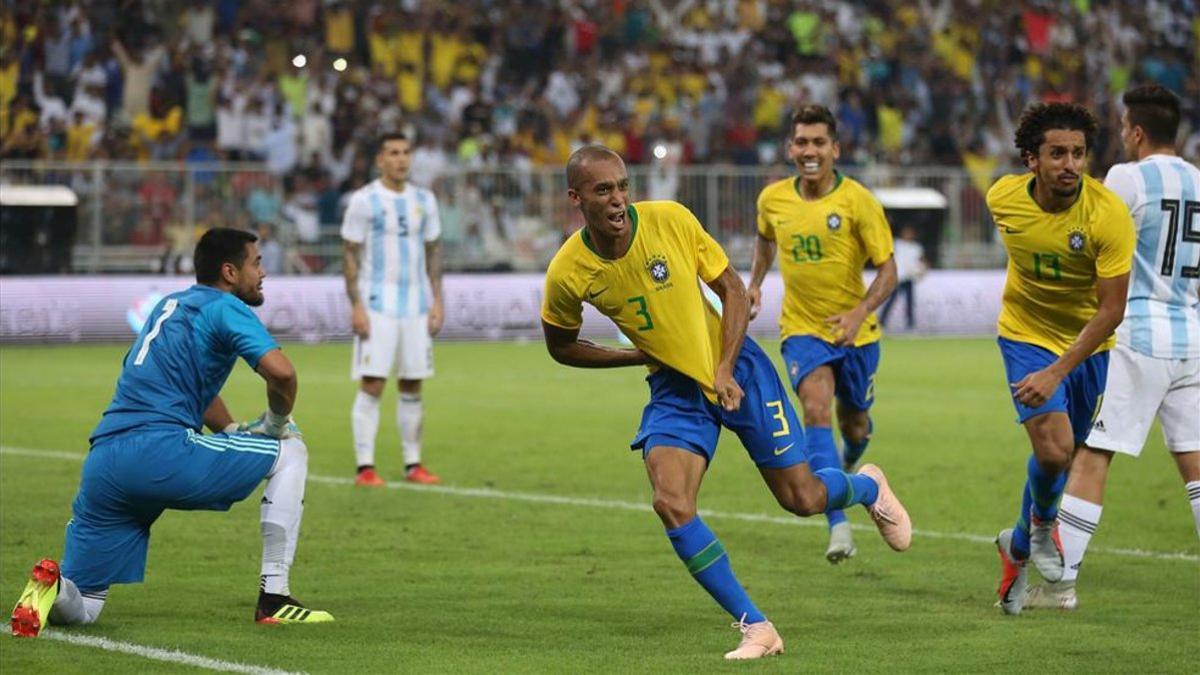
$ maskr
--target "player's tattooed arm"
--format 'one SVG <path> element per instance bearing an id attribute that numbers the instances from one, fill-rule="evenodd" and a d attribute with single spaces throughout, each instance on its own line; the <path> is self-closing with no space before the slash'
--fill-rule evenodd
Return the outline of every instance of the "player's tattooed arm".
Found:
<path id="1" fill-rule="evenodd" d="M 588 340 L 579 338 L 579 329 L 566 329 L 542 322 L 545 341 L 548 350 L 554 360 L 565 365 L 586 368 L 605 368 L 627 366 L 645 365 L 652 362 L 651 358 L 639 349 L 631 349 L 615 348 L 597 344 Z"/>
<path id="2" fill-rule="evenodd" d="M 343 271 L 345 282 L 346 292 L 351 304 L 351 317 L 352 329 L 355 334 L 364 339 L 369 336 L 369 320 L 362 301 L 358 283 L 360 254 L 362 246 L 360 243 L 344 240 Z"/>
<path id="3" fill-rule="evenodd" d="M 425 243 L 427 270 L 432 292 L 432 304 L 430 308 L 428 319 L 428 327 L 430 335 L 437 335 L 443 325 L 444 317 L 444 309 L 442 279 L 443 274 L 440 250 L 440 241 L 434 241 Z"/>
<path id="4" fill-rule="evenodd" d="M 776 241 L 757 234 L 754 248 L 749 287 L 747 291 L 750 305 L 749 316 L 752 320 L 760 312 L 762 299 L 761 286 L 775 258 L 777 250 L 777 245 Z"/>
<path id="5" fill-rule="evenodd" d="M 205 426 L 210 430 L 214 432 L 219 432 L 226 431 L 232 425 L 236 425 L 236 422 L 226 406 L 220 396 L 216 396 L 212 401 L 204 414 L 203 421 Z"/>
<path id="6" fill-rule="evenodd" d="M 737 410 L 740 406 L 744 393 L 733 376 L 734 366 L 741 349 L 749 321 L 750 306 L 747 292 L 741 278 L 730 265 L 719 276 L 708 283 L 709 287 L 720 297 L 722 304 L 721 331 L 721 351 L 720 358 L 716 366 L 714 385 L 719 403 L 728 411 Z"/>
<path id="7" fill-rule="evenodd" d="M 347 294 L 352 304 L 361 304 L 361 299 L 358 287 L 359 261 L 361 247 L 360 243 L 344 240 L 343 272 Z"/>

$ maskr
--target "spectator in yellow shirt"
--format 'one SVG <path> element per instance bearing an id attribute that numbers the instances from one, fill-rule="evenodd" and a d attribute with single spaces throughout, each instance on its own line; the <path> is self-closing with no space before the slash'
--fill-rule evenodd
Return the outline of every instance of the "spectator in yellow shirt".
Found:
<path id="1" fill-rule="evenodd" d="M 355 50 L 355 37 L 353 12 L 346 3 L 339 1 L 325 7 L 325 40 L 328 51 L 335 54 L 348 55 Z"/>
<path id="2" fill-rule="evenodd" d="M 133 118 L 131 125 L 134 144 L 140 160 L 153 159 L 157 160 L 173 158 L 178 148 L 178 144 L 181 139 L 182 121 L 182 109 L 178 106 L 169 107 L 157 96 L 152 98 L 149 111 L 140 113 Z"/>
<path id="3" fill-rule="evenodd" d="M 70 161 L 84 161 L 91 158 L 93 149 L 99 137 L 96 124 L 86 119 L 82 111 L 76 111 L 73 115 L 72 121 L 67 128 L 66 137 L 65 160 Z"/>

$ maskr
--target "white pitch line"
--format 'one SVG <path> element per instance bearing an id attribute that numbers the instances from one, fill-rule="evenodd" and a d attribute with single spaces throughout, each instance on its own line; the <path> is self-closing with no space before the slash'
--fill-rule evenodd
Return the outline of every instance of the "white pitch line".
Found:
<path id="1" fill-rule="evenodd" d="M 387 483 L 387 488 L 392 489 L 434 493 L 455 496 L 626 511 L 652 512 L 651 505 L 643 503 L 589 498 L 581 498 L 549 494 L 505 491 L 486 488 L 472 488 L 441 485 L 417 485 L 399 482 Z M 826 527 L 823 520 L 764 514 L 729 512 L 700 509 L 699 514 L 707 518 L 723 519 L 791 526 Z M 1125 548 L 1091 547 L 1090 552 L 1129 557 L 1200 562 L 1200 555 L 1183 552 L 1167 552 Z M 0 454 L 66 459 L 82 461 L 86 455 L 77 453 L 0 446 Z M 992 544 L 995 537 L 961 532 L 945 532 L 914 529 L 914 536 Z M 327 484 L 351 486 L 354 482 L 352 478 L 315 475 L 308 475 L 310 481 Z M 874 531 L 873 526 L 854 524 L 853 530 Z"/>
<path id="2" fill-rule="evenodd" d="M 165 649 L 107 639 L 103 637 L 73 634 L 54 629 L 47 628 L 40 634 L 39 639 L 47 639 L 79 646 L 96 648 L 106 651 L 128 654 L 152 660 L 179 664 L 213 671 L 239 673 L 254 675 L 297 675 L 291 672 L 236 662 L 225 661 L 176 650 Z M 5 634 L 9 633 L 9 626 L 6 622 L 2 627 Z"/>

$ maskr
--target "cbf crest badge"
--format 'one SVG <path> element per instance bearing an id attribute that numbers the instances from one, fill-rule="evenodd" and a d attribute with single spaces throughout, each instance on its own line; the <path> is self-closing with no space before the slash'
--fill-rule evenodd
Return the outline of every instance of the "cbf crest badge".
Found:
<path id="1" fill-rule="evenodd" d="M 827 216 L 827 226 L 830 231 L 838 231 L 842 225 L 842 219 L 838 214 L 832 213 Z"/>
<path id="2" fill-rule="evenodd" d="M 1084 249 L 1086 241 L 1084 233 L 1080 230 L 1071 230 L 1068 235 L 1068 246 L 1073 253 L 1079 253 Z"/>
<path id="3" fill-rule="evenodd" d="M 666 258 L 660 254 L 655 254 L 650 257 L 646 264 L 647 271 L 655 282 L 659 284 L 665 283 L 669 278 L 670 274 Z"/>

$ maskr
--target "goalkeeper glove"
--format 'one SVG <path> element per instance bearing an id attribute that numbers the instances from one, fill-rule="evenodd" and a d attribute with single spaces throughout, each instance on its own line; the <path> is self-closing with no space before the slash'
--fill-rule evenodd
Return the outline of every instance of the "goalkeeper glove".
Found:
<path id="1" fill-rule="evenodd" d="M 239 432 L 265 435 L 281 439 L 302 437 L 302 433 L 290 415 L 280 415 L 268 410 L 253 421 L 242 423 L 238 428 Z"/>

